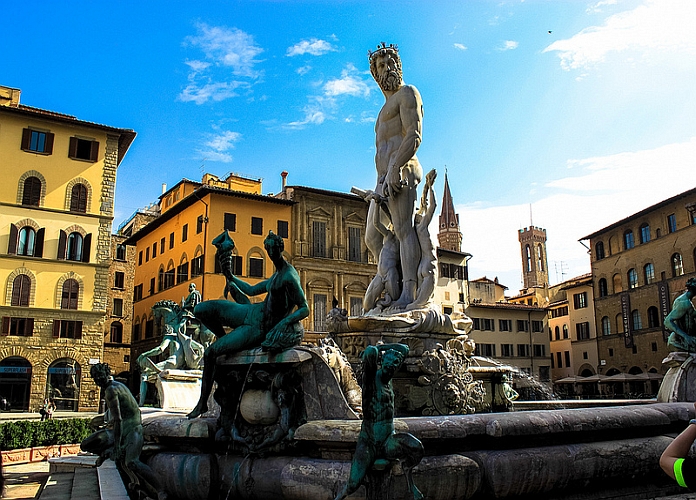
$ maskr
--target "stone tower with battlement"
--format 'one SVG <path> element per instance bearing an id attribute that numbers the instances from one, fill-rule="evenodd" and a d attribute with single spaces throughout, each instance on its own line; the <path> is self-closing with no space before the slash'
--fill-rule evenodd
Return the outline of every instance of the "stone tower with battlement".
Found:
<path id="1" fill-rule="evenodd" d="M 448 250 L 461 252 L 462 239 L 462 235 L 459 224 L 459 216 L 455 212 L 453 201 L 449 186 L 447 173 L 445 173 L 445 180 L 441 213 L 439 217 L 439 226 L 438 239 L 439 247 Z"/>
<path id="2" fill-rule="evenodd" d="M 548 271 L 546 247 L 546 230 L 535 226 L 531 226 L 528 228 L 520 229 L 518 235 L 521 248 L 523 281 L 525 289 L 536 287 L 548 287 Z"/>

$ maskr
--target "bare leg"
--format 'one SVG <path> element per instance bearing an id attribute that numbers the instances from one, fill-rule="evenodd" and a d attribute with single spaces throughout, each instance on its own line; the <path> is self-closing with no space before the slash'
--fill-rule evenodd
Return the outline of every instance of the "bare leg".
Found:
<path id="1" fill-rule="evenodd" d="M 396 433 L 389 437 L 385 445 L 385 450 L 386 458 L 393 460 L 398 459 L 401 463 L 408 486 L 413 496 L 414 500 L 421 500 L 424 498 L 422 494 L 415 485 L 412 475 L 412 469 L 419 464 L 424 455 L 424 451 L 422 443 L 412 435 L 407 433 Z"/>
<path id="2" fill-rule="evenodd" d="M 352 461 L 349 479 L 345 486 L 337 495 L 334 500 L 341 500 L 348 496 L 358 489 L 369 469 L 372 466 L 375 459 L 375 452 L 372 446 L 368 445 L 367 438 L 363 437 L 362 432 L 358 439 L 355 453 Z"/>
<path id="3" fill-rule="evenodd" d="M 391 212 L 394 231 L 400 244 L 399 249 L 403 279 L 403 285 L 400 297 L 393 307 L 397 309 L 403 309 L 415 299 L 416 293 L 418 267 L 421 256 L 421 251 L 413 220 L 413 215 L 417 193 L 415 188 L 404 189 L 394 197 L 388 199 L 389 208 Z"/>
<path id="4" fill-rule="evenodd" d="M 379 206 L 373 199 L 369 205 L 367 218 L 368 222 L 365 233 L 365 243 L 369 251 L 371 252 L 375 259 L 378 259 L 383 246 L 383 236 L 372 223 L 374 215 L 374 210 L 380 210 Z"/>

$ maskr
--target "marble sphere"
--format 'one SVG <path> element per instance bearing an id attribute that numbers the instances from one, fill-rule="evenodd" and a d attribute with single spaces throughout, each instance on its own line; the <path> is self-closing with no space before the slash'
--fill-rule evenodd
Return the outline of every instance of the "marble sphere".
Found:
<path id="1" fill-rule="evenodd" d="M 273 399 L 270 391 L 266 390 L 246 390 L 242 396 L 240 404 L 240 412 L 245 421 L 251 424 L 260 425 L 270 425 L 277 421 L 280 411 Z"/>

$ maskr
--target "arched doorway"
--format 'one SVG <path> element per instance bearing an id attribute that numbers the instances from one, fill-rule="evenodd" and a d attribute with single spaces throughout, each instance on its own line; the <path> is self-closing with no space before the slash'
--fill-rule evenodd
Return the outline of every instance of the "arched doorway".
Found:
<path id="1" fill-rule="evenodd" d="M 22 357 L 15 356 L 3 359 L 0 363 L 0 397 L 6 398 L 10 404 L 13 410 L 18 410 L 29 411 L 29 406 L 30 390 L 32 374 L 32 368 L 31 363 Z"/>
<path id="2" fill-rule="evenodd" d="M 48 373 L 46 391 L 46 397 L 52 399 L 56 406 L 57 410 L 64 411 L 78 411 L 79 387 L 81 376 L 81 367 L 76 361 L 68 358 L 63 358 L 55 361 L 48 367 Z"/>

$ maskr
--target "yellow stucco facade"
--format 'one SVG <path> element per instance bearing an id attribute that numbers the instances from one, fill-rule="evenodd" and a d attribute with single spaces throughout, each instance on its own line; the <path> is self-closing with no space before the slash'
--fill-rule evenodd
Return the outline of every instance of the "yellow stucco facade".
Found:
<path id="1" fill-rule="evenodd" d="M 0 394 L 10 399 L 14 409 L 36 410 L 46 396 L 53 398 L 60 410 L 96 410 L 99 402 L 99 392 L 89 376 L 89 365 L 102 360 L 104 325 L 107 303 L 108 271 L 116 170 L 135 136 L 133 131 L 85 122 L 70 116 L 20 105 L 18 92 L 0 92 L 0 162 L 4 176 L 0 188 L 0 313 L 3 322 L 0 332 Z M 13 99 L 3 99 L 4 94 L 12 95 Z"/>

